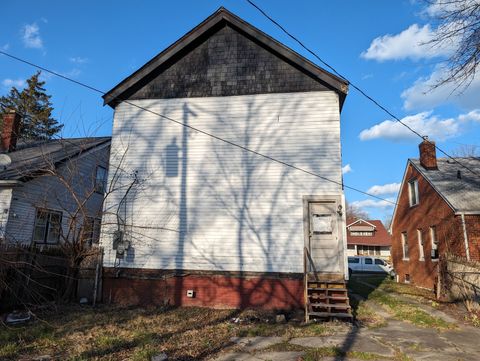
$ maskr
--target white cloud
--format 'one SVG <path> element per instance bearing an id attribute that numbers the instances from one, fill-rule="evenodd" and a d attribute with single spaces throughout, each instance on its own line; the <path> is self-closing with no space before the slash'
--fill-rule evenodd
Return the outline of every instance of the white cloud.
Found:
<path id="1" fill-rule="evenodd" d="M 81 73 L 81 70 L 77 68 L 73 68 L 67 72 L 63 72 L 62 74 L 67 77 L 74 78 L 78 77 Z"/>
<path id="2" fill-rule="evenodd" d="M 353 207 L 364 208 L 378 208 L 383 209 L 387 208 L 391 208 L 395 205 L 394 204 L 390 202 L 394 202 L 396 201 L 392 198 L 386 198 L 386 200 L 378 200 L 368 199 L 359 201 L 355 201 L 351 203 Z"/>
<path id="3" fill-rule="evenodd" d="M 390 184 L 380 185 L 375 185 L 368 189 L 367 192 L 368 193 L 375 195 L 384 195 L 393 194 L 397 193 L 400 187 L 400 183 L 388 183 Z"/>
<path id="4" fill-rule="evenodd" d="M 448 12 L 454 11 L 460 9 L 465 5 L 463 1 L 441 0 L 436 0 L 434 1 L 430 1 L 428 6 L 423 11 L 427 16 L 434 17 L 440 16 Z M 470 3 L 475 3 L 479 4 L 480 2 L 479 0 L 469 0 Z"/>
<path id="5" fill-rule="evenodd" d="M 33 24 L 28 24 L 23 27 L 22 30 L 22 39 L 25 47 L 29 48 L 33 48 L 42 49 L 43 47 L 43 41 L 40 35 L 40 31 L 39 27 L 37 23 L 31 23 Z"/>
<path id="6" fill-rule="evenodd" d="M 89 60 L 88 58 L 80 57 L 71 57 L 70 56 L 69 61 L 76 64 L 83 64 L 88 62 Z"/>
<path id="7" fill-rule="evenodd" d="M 459 115 L 458 119 L 461 121 L 475 121 L 480 122 L 480 109 L 475 109 L 466 114 L 463 114 Z"/>
<path id="8" fill-rule="evenodd" d="M 342 168 L 342 174 L 346 174 L 352 172 L 353 170 L 350 165 L 351 164 L 348 164 L 343 167 Z"/>
<path id="9" fill-rule="evenodd" d="M 417 79 L 411 87 L 402 92 L 401 96 L 404 101 L 403 105 L 406 110 L 419 109 L 429 109 L 445 103 L 453 103 L 465 109 L 470 110 L 478 108 L 479 104 L 480 82 L 480 76 L 477 74 L 467 88 L 456 89 L 456 84 L 452 82 L 444 84 L 434 89 L 434 85 L 446 77 L 446 71 L 442 66 L 437 66 L 434 70 L 428 77 L 424 77 Z"/>
<path id="10" fill-rule="evenodd" d="M 378 37 L 373 40 L 367 50 L 361 53 L 361 57 L 365 59 L 381 61 L 392 60 L 400 60 L 409 58 L 415 60 L 423 58 L 430 58 L 448 55 L 453 50 L 448 47 L 433 47 L 427 42 L 431 41 L 435 34 L 428 23 L 421 27 L 417 24 L 413 24 L 408 28 L 400 33 L 395 35 L 389 34 Z"/>
<path id="11" fill-rule="evenodd" d="M 18 88 L 22 88 L 24 87 L 26 83 L 24 79 L 11 79 L 7 78 L 2 81 L 2 85 L 5 87 L 9 88 L 14 87 Z"/>
<path id="12" fill-rule="evenodd" d="M 401 121 L 422 135 L 427 135 L 432 139 L 442 141 L 455 136 L 459 135 L 460 131 L 459 123 L 455 118 L 440 119 L 436 116 L 432 116 L 432 111 L 427 112 L 422 112 L 417 114 L 404 117 Z M 362 131 L 359 136 L 362 141 L 382 138 L 394 141 L 417 140 L 419 137 L 397 121 L 393 120 L 386 120 L 382 122 Z"/>

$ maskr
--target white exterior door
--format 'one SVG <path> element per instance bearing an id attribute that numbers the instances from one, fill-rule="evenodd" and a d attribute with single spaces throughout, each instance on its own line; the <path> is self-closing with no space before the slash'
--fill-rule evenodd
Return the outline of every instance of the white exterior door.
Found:
<path id="1" fill-rule="evenodd" d="M 340 228 L 343 223 L 341 215 L 338 211 L 339 202 L 335 201 L 312 201 L 308 203 L 308 215 L 309 243 L 308 247 L 317 272 L 326 273 L 343 273 L 343 243 L 341 240 L 342 229 Z"/>

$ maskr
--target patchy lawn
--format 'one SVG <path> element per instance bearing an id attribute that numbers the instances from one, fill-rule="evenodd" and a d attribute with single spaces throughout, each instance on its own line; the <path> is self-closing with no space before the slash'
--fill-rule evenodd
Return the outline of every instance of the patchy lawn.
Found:
<path id="1" fill-rule="evenodd" d="M 331 335 L 349 325 L 338 323 L 314 323 L 305 325 L 298 321 L 284 324 L 274 324 L 274 314 L 253 311 L 217 310 L 203 308 L 143 309 L 114 308 L 103 306 L 95 309 L 88 307 L 71 306 L 59 308 L 56 312 L 39 314 L 37 320 L 27 325 L 11 327 L 0 326 L 0 360 L 27 360 L 35 356 L 48 355 L 57 360 L 150 360 L 150 356 L 163 352 L 169 356 L 169 360 L 198 360 L 214 355 L 231 344 L 230 339 L 235 336 L 281 336 L 289 339 L 294 337 Z"/>
<path id="2" fill-rule="evenodd" d="M 348 286 L 351 292 L 360 296 L 367 300 L 369 300 L 381 305 L 397 319 L 410 322 L 417 326 L 442 330 L 455 328 L 455 326 L 438 317 L 433 316 L 411 303 L 405 302 L 394 295 L 396 294 L 411 295 L 419 298 L 425 296 L 426 291 L 407 285 L 397 283 L 387 278 L 375 276 L 367 277 L 354 277 L 349 282 Z M 371 308 L 365 310 L 364 302 L 359 302 L 355 310 L 357 314 L 357 318 L 361 320 L 364 319 L 368 320 L 375 317 L 375 312 L 371 312 Z M 375 287 L 370 287 L 364 283 L 366 283 Z"/>

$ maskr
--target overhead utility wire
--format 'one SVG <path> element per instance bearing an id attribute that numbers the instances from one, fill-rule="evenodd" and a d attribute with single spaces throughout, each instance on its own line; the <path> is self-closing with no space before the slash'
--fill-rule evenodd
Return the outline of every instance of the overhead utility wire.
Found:
<path id="1" fill-rule="evenodd" d="M 272 161 L 310 175 L 338 185 L 379 200 L 387 202 L 397 206 L 396 202 L 374 195 L 356 188 L 320 175 L 310 171 L 264 154 L 236 143 L 220 137 L 208 132 L 177 120 L 134 103 L 127 100 L 119 99 L 125 103 L 144 111 L 148 112 L 157 116 L 175 123 L 187 128 L 215 139 L 235 147 Z M 99 93 L 105 96 L 106 92 L 89 85 L 60 74 L 44 67 L 28 61 L 0 50 L 0 54 L 4 55 L 20 62 L 24 63 L 71 82 L 88 89 Z"/>
<path id="2" fill-rule="evenodd" d="M 264 15 L 264 16 L 278 27 L 287 35 L 296 42 L 309 53 L 312 55 L 335 74 L 343 80 L 349 83 L 349 85 L 395 120 L 423 140 L 426 141 L 435 146 L 436 149 L 455 162 L 475 175 L 480 176 L 480 174 L 463 164 L 436 145 L 407 124 L 405 123 L 385 107 L 359 87 L 342 75 L 332 66 L 325 61 L 311 49 L 306 46 L 303 42 L 293 35 L 261 8 L 252 1 L 250 0 L 245 0 L 251 5 Z"/>

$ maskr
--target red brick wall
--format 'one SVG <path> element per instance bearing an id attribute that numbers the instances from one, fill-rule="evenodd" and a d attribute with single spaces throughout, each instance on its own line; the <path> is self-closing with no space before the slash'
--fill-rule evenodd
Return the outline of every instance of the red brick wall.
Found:
<path id="1" fill-rule="evenodd" d="M 470 258 L 475 261 L 480 262 L 480 215 L 465 215 L 465 222 L 466 226 L 469 245 Z"/>
<path id="2" fill-rule="evenodd" d="M 158 305 L 166 303 L 177 306 L 202 306 L 220 308 L 237 308 L 290 309 L 303 307 L 303 279 L 299 278 L 256 276 L 246 277 L 219 275 L 200 275 L 168 276 L 163 279 L 159 277 L 148 279 L 141 279 L 141 271 L 137 273 L 135 277 L 123 277 L 115 278 L 106 268 L 106 275 L 103 280 L 103 302 L 108 303 L 114 303 L 124 305 Z M 195 294 L 194 298 L 187 297 L 187 290 L 194 290 Z"/>
<path id="3" fill-rule="evenodd" d="M 460 216 L 455 216 L 453 211 L 430 185 L 410 164 L 406 174 L 405 183 L 402 188 L 393 224 L 392 245 L 392 259 L 396 270 L 401 282 L 405 282 L 405 275 L 409 273 L 411 283 L 423 287 L 434 289 L 437 275 L 438 261 L 432 261 L 430 257 L 431 248 L 430 227 L 436 226 L 437 239 L 439 243 L 439 250 L 440 258 L 448 250 L 454 254 L 464 257 L 465 253 L 463 230 Z M 418 178 L 419 198 L 419 205 L 409 207 L 408 181 L 414 178 Z M 424 244 L 425 261 L 419 261 L 419 253 L 417 233 L 417 229 L 422 229 Z M 403 260 L 402 244 L 401 237 L 402 232 L 406 232 L 409 246 L 409 261 Z"/>

